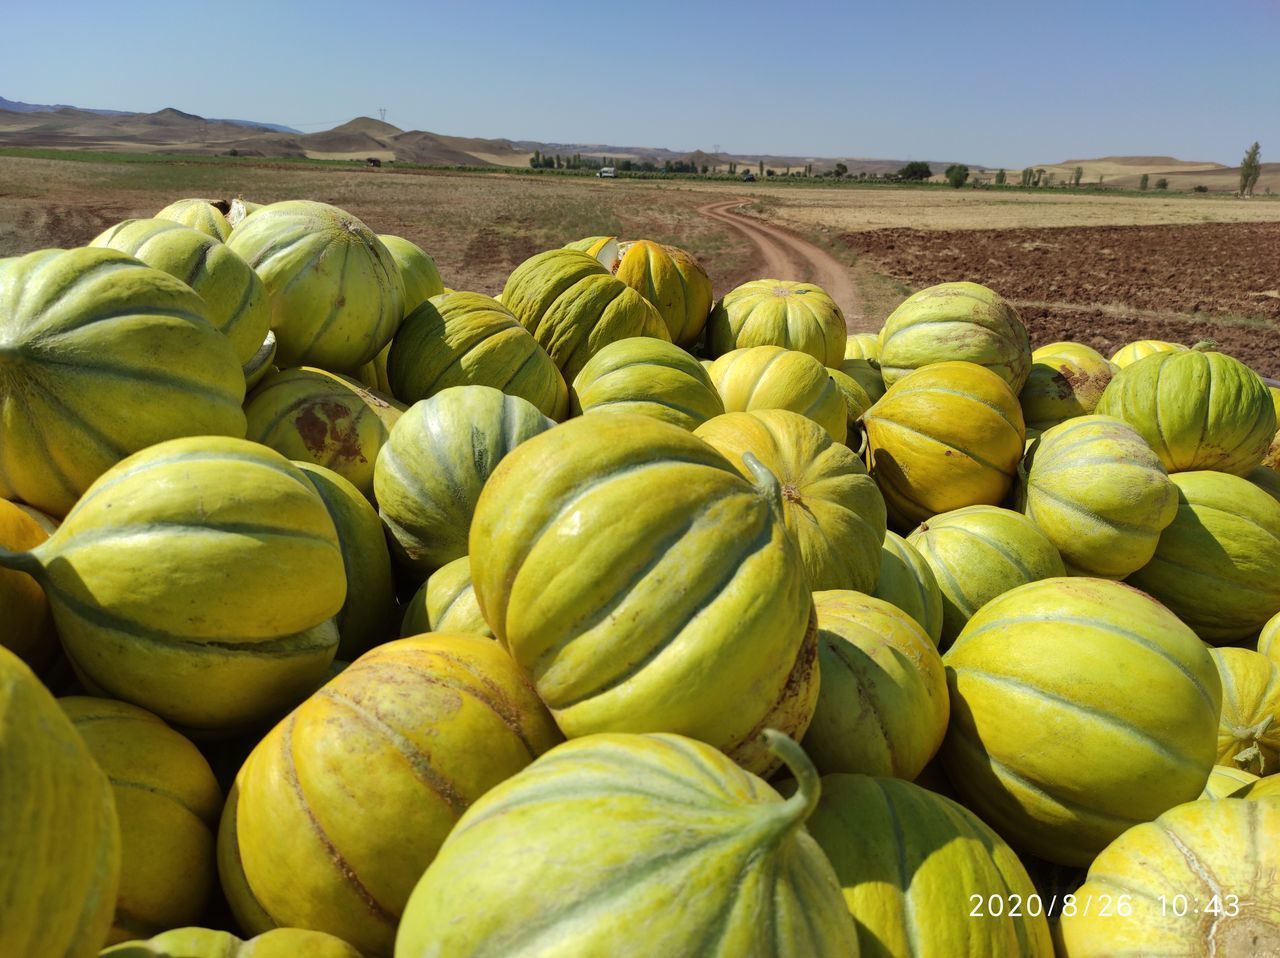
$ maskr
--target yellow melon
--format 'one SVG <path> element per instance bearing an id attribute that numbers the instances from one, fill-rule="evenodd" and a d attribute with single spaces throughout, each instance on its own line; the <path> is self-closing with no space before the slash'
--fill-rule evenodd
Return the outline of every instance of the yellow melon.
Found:
<path id="1" fill-rule="evenodd" d="M 806 353 L 815 358 L 824 366 L 837 366 L 844 359 L 847 336 L 843 311 L 821 287 L 808 283 L 770 279 L 762 279 L 745 283 L 726 294 L 716 305 L 707 323 L 709 352 L 713 356 L 720 356 L 739 348 L 770 345 Z"/>
<path id="2" fill-rule="evenodd" d="M 1240 648 L 1218 648 L 1210 651 L 1222 681 L 1223 700 L 1218 732 L 1218 763 L 1237 767 L 1261 776 L 1273 774 L 1280 770 L 1280 665 L 1256 652 Z"/>
<path id="3" fill-rule="evenodd" d="M 785 409 L 808 417 L 824 428 L 835 442 L 844 442 L 847 436 L 849 406 L 821 362 L 806 354 L 770 344 L 734 350 L 721 356 L 708 367 L 708 372 L 723 401 L 725 412 L 747 412 L 766 409 Z"/>

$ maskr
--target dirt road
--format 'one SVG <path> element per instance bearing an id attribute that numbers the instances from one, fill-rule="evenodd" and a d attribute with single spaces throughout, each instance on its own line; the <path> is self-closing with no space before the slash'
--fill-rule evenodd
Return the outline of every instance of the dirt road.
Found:
<path id="1" fill-rule="evenodd" d="M 721 222 L 742 234 L 754 245 L 762 261 L 763 278 L 805 281 L 820 285 L 842 307 L 849 332 L 875 331 L 877 326 L 866 318 L 859 294 L 847 268 L 827 252 L 790 232 L 736 212 L 747 200 L 735 199 L 703 205 L 698 211 L 702 216 Z"/>

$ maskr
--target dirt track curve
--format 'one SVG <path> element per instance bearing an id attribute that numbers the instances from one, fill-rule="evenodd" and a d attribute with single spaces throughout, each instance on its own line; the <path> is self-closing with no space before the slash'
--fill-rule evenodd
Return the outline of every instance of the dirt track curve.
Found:
<path id="1" fill-rule="evenodd" d="M 849 332 L 876 331 L 866 318 L 859 294 L 847 268 L 823 249 L 783 229 L 736 212 L 747 201 L 740 198 L 708 204 L 699 208 L 698 213 L 724 224 L 742 234 L 755 246 L 762 260 L 765 277 L 812 282 L 826 290 L 843 310 Z"/>

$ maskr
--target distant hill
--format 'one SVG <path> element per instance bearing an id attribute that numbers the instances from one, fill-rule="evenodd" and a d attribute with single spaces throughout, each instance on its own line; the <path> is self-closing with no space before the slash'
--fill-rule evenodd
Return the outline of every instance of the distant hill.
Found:
<path id="1" fill-rule="evenodd" d="M 50 113 L 68 109 L 105 116 L 129 116 L 138 114 L 128 111 L 82 108 L 78 108 L 66 105 L 42 105 L 9 100 L 0 96 L 0 110 L 18 113 Z M 283 125 L 235 119 L 218 119 L 211 121 L 256 129 L 262 129 L 278 132 L 298 133 L 299 131 Z"/>
<path id="2" fill-rule="evenodd" d="M 1138 189 L 1144 174 L 1148 176 L 1148 188 L 1153 190 L 1158 179 L 1168 179 L 1170 190 L 1191 191 L 1197 186 L 1203 186 L 1210 192 L 1235 192 L 1239 186 L 1239 169 L 1208 161 L 1187 161 L 1165 156 L 1109 156 L 1093 159 L 1068 160 L 1058 163 L 1042 164 L 1038 167 L 1054 175 L 1054 183 L 1069 181 L 1076 167 L 1082 168 L 1082 185 L 1100 184 L 1125 189 Z M 1260 193 L 1269 187 L 1273 192 L 1280 191 L 1280 164 L 1264 163 L 1255 191 Z M 1021 171 L 1009 170 L 1010 178 L 1016 178 Z"/>

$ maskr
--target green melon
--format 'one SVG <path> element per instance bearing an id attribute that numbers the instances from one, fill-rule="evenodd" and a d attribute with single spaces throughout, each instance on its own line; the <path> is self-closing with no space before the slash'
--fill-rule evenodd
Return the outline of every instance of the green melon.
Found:
<path id="1" fill-rule="evenodd" d="M 405 290 L 397 263 L 378 237 L 354 216 L 334 206 L 306 199 L 269 204 L 237 224 L 226 244 L 258 272 L 266 286 L 270 301 L 272 323 L 278 342 L 278 361 L 281 366 L 313 365 L 337 372 L 351 372 L 373 359 L 391 339 L 404 316 Z"/>
<path id="2" fill-rule="evenodd" d="M 19 499 L 55 516 L 64 516 L 95 479 L 130 454 L 172 438 L 189 435 L 244 436 L 245 420 L 241 407 L 245 385 L 241 365 L 229 341 L 210 324 L 207 305 L 185 283 L 114 250 L 85 248 L 67 251 L 47 250 L 0 261 L 0 498 Z"/>
<path id="3" fill-rule="evenodd" d="M 471 634 L 493 637 L 493 633 L 484 619 L 477 600 L 471 578 L 469 556 L 464 556 L 441 567 L 428 578 L 409 601 L 401 626 L 401 637 L 407 637 L 431 631 Z"/>
<path id="4" fill-rule="evenodd" d="M 818 801 L 819 778 L 797 745 L 774 733 L 766 733 L 799 782 L 795 796 L 784 801 L 772 788 L 703 743 L 673 735 L 598 735 L 561 745 L 483 797 L 463 817 L 413 891 L 396 940 L 396 958 L 583 955 L 649 955 L 724 958 L 761 954 L 785 958 L 857 955 L 854 931 L 829 863 L 802 826 Z"/>
<path id="5" fill-rule="evenodd" d="M 450 388 L 413 405 L 397 422 L 377 459 L 374 486 L 380 514 L 389 532 L 395 558 L 404 567 L 426 574 L 468 553 L 468 534 L 480 492 L 501 460 L 522 443 L 555 424 L 526 401 L 486 386 L 471 385 Z"/>
<path id="6" fill-rule="evenodd" d="M 942 593 L 934 572 L 915 547 L 894 532 L 887 531 L 883 542 L 880 573 L 872 594 L 903 610 L 921 626 L 936 646 L 940 643 L 943 625 Z"/>
<path id="7" fill-rule="evenodd" d="M 202 233 L 220 242 L 224 242 L 228 239 L 232 227 L 226 216 L 231 206 L 226 201 L 194 198 L 176 200 L 156 213 L 155 218 L 174 222 Z"/>
<path id="8" fill-rule="evenodd" d="M 1175 473 L 1171 478 L 1178 495 L 1175 518 L 1161 533 L 1152 560 L 1127 580 L 1165 604 L 1206 641 L 1222 645 L 1256 634 L 1280 608 L 1280 504 L 1247 480 L 1218 471 Z"/>
<path id="9" fill-rule="evenodd" d="M 716 305 L 707 323 L 709 352 L 714 358 L 740 348 L 769 345 L 800 351 L 814 357 L 825 366 L 837 366 L 844 360 L 847 335 L 842 310 L 824 290 L 814 284 L 780 280 L 766 279 L 748 282 L 727 293 Z"/>
<path id="10" fill-rule="evenodd" d="M 404 310 L 406 315 L 430 298 L 442 294 L 445 288 L 434 260 L 420 247 L 408 240 L 398 236 L 383 234 L 378 237 L 397 265 L 405 291 Z"/>
<path id="11" fill-rule="evenodd" d="M 585 365 L 572 384 L 571 409 L 575 415 L 590 412 L 629 412 L 649 415 L 691 431 L 724 412 L 723 403 L 705 368 L 692 356 L 676 345 L 647 337 L 633 337 L 606 345 Z"/>

